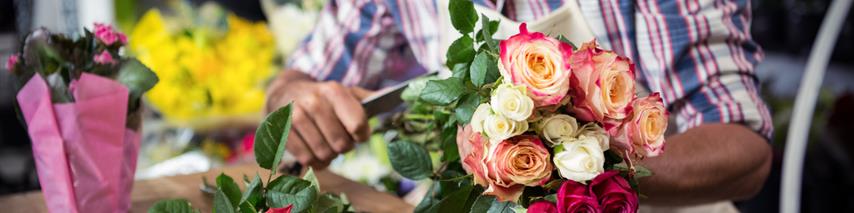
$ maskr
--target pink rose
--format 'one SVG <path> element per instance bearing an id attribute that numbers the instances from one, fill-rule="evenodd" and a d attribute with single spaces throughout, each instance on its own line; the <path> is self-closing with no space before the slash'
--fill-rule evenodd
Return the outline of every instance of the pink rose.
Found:
<path id="1" fill-rule="evenodd" d="M 526 29 L 526 24 L 522 23 L 518 34 L 500 42 L 500 60 L 499 69 L 504 80 L 515 85 L 521 85 L 526 87 L 528 96 L 533 100 L 536 107 L 546 106 L 558 104 L 567 94 L 570 84 L 569 80 L 571 73 L 570 58 L 573 54 L 571 46 L 538 32 L 531 33 Z"/>
<path id="2" fill-rule="evenodd" d="M 559 213 L 593 212 L 596 213 L 601 212 L 600 207 L 595 194 L 584 185 L 580 183 L 570 180 L 568 180 L 563 182 L 557 193 L 557 208 Z"/>
<path id="3" fill-rule="evenodd" d="M 659 93 L 654 93 L 647 97 L 637 99 L 631 102 L 631 111 L 614 138 L 615 145 L 643 157 L 653 157 L 657 156 L 663 152 L 665 142 L 664 137 L 665 130 L 667 129 L 669 114 L 665 108 L 663 102 Z"/>
<path id="4" fill-rule="evenodd" d="M 264 213 L 290 213 L 292 210 L 292 204 L 289 205 L 285 207 L 279 208 L 270 208 Z"/>
<path id="5" fill-rule="evenodd" d="M 489 144 L 483 142 L 482 137 L 479 133 L 472 131 L 471 125 L 467 125 L 463 128 L 458 128 L 457 140 L 459 154 L 462 160 L 462 165 L 465 171 L 473 175 L 475 183 L 483 186 L 487 186 L 489 185 L 485 176 L 486 164 L 484 163 L 484 159 L 486 147 L 484 146 Z"/>
<path id="6" fill-rule="evenodd" d="M 537 201 L 529 205 L 526 212 L 529 213 L 557 213 L 558 211 L 556 206 L 554 203 L 547 201 Z"/>
<path id="7" fill-rule="evenodd" d="M 100 53 L 101 54 L 97 54 L 93 57 L 93 61 L 97 64 L 114 64 L 115 62 L 113 59 L 111 54 L 106 50 L 105 50 Z"/>
<path id="8" fill-rule="evenodd" d="M 591 189 L 597 196 L 603 212 L 608 213 L 632 213 L 637 212 L 638 206 L 638 198 L 636 193 L 632 189 L 628 182 L 621 176 L 620 176 L 618 171 L 611 170 L 601 174 L 591 181 L 590 186 Z"/>
<path id="9" fill-rule="evenodd" d="M 106 45 L 112 45 L 116 40 L 120 41 L 122 45 L 127 44 L 127 39 L 125 35 L 121 33 L 116 31 L 109 25 L 99 23 L 95 23 L 94 26 L 95 26 L 94 33 L 97 38 Z"/>
<path id="10" fill-rule="evenodd" d="M 10 56 L 9 57 L 6 62 L 5 67 L 9 72 L 13 72 L 15 67 L 17 64 L 19 60 L 20 55 L 18 54 L 14 54 Z"/>
<path id="11" fill-rule="evenodd" d="M 618 125 L 620 120 L 626 117 L 629 103 L 635 96 L 634 66 L 628 58 L 620 56 L 613 52 L 599 49 L 596 42 L 584 43 L 581 48 L 574 53 L 572 57 L 573 74 L 571 78 L 572 91 L 574 95 L 572 101 L 573 105 L 571 111 L 575 113 L 577 118 L 586 121 L 594 121 L 603 123 L 606 131 Z"/>

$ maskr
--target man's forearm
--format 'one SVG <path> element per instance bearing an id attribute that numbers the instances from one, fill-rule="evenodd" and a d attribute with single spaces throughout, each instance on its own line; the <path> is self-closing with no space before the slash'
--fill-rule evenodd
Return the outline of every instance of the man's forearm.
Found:
<path id="1" fill-rule="evenodd" d="M 642 178 L 640 186 L 641 193 L 649 197 L 643 202 L 652 204 L 671 205 L 686 205 L 724 200 L 737 200 L 749 198 L 757 193 L 761 188 L 769 172 L 772 154 L 770 146 L 765 139 L 742 125 L 734 124 L 706 124 L 667 138 L 667 144 L 664 153 L 660 156 L 643 160 L 640 164 L 650 169 L 655 174 L 650 177 Z"/>

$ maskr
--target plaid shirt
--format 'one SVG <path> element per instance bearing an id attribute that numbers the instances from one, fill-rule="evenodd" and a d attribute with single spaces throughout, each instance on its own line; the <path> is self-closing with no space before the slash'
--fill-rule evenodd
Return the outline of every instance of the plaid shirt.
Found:
<path id="1" fill-rule="evenodd" d="M 763 57 L 761 49 L 750 37 L 750 0 L 639 0 L 631 1 L 609 0 L 578 0 L 579 7 L 601 46 L 631 58 L 638 68 L 637 81 L 651 91 L 661 93 L 666 106 L 675 117 L 676 125 L 681 132 L 704 123 L 741 123 L 770 139 L 772 125 L 768 109 L 758 93 L 759 82 L 754 67 Z M 289 67 L 305 72 L 317 79 L 339 81 L 346 85 L 356 85 L 368 88 L 378 88 L 408 79 L 430 70 L 440 70 L 445 53 L 438 52 L 437 6 L 432 0 L 336 0 L 329 3 L 322 12 L 315 30 L 289 58 Z M 521 22 L 535 20 L 562 6 L 565 0 L 506 0 L 501 13 L 510 19 Z M 473 0 L 476 4 L 496 10 L 496 6 L 491 0 Z"/>

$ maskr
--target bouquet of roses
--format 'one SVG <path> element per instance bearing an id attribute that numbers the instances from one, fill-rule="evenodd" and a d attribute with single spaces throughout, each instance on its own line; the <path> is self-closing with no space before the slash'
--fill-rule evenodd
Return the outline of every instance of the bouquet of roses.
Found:
<path id="1" fill-rule="evenodd" d="M 39 29 L 27 36 L 19 54 L 12 55 L 7 61 L 6 68 L 17 77 L 17 102 L 28 130 L 41 186 L 48 208 L 52 211 L 83 212 L 127 212 L 130 208 L 130 191 L 132 186 L 140 140 L 140 97 L 158 82 L 157 76 L 134 58 L 124 56 L 122 49 L 127 42 L 124 34 L 114 31 L 110 25 L 95 24 L 94 32 L 85 29 L 84 35 L 78 38 L 70 38 L 60 34 L 53 34 L 44 29 Z"/>
<path id="2" fill-rule="evenodd" d="M 577 47 L 561 36 L 555 38 L 536 32 L 529 32 L 523 22 L 517 34 L 501 41 L 492 39 L 499 23 L 483 16 L 480 21 L 481 29 L 475 31 L 478 16 L 469 0 L 451 0 L 450 7 L 452 25 L 463 35 L 451 44 L 447 53 L 447 65 L 453 71 L 449 78 L 423 80 L 411 84 L 403 96 L 410 108 L 396 119 L 398 140 L 389 144 L 389 157 L 396 171 L 406 177 L 414 179 L 433 178 L 435 185 L 416 209 L 425 212 L 465 209 L 474 212 L 497 208 L 512 209 L 526 208 L 530 212 L 633 212 L 637 210 L 638 198 L 636 178 L 651 175 L 649 171 L 631 163 L 645 157 L 653 157 L 662 153 L 668 114 L 659 95 L 655 93 L 646 97 L 637 97 L 635 89 L 634 66 L 629 59 L 598 47 L 594 40 Z M 441 153 L 439 168 L 434 171 L 429 152 Z"/>

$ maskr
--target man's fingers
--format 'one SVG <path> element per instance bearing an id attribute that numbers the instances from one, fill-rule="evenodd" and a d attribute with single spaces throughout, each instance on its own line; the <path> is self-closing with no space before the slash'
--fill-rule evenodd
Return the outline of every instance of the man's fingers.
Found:
<path id="1" fill-rule="evenodd" d="M 286 147 L 289 153 L 291 153 L 300 163 L 304 165 L 308 165 L 318 160 L 314 156 L 302 140 L 296 130 L 292 130 L 288 137 L 288 143 L 286 143 Z"/>
<path id="2" fill-rule="evenodd" d="M 367 118 L 364 110 L 361 106 L 361 101 L 351 93 L 350 90 L 335 82 L 329 82 L 325 84 L 326 88 L 324 92 L 330 104 L 335 104 L 334 110 L 342 124 L 354 140 L 359 141 L 366 141 L 370 133 L 370 130 L 367 123 Z"/>
<path id="3" fill-rule="evenodd" d="M 361 88 L 362 87 L 353 87 L 349 88 L 352 95 L 357 98 L 360 102 L 373 94 L 376 91 L 373 91 Z"/>
<path id="4" fill-rule="evenodd" d="M 316 106 L 312 109 L 318 112 L 325 112 L 323 113 L 311 113 L 310 115 L 317 126 L 321 133 L 328 144 L 336 153 L 344 153 L 350 150 L 353 146 L 353 139 L 334 112 L 333 106 L 329 105 L 329 102 Z"/>
<path id="5" fill-rule="evenodd" d="M 294 127 L 297 131 L 300 137 L 318 160 L 327 163 L 336 157 L 337 155 L 327 143 L 318 129 L 306 111 L 303 102 L 294 110 Z M 322 113 L 321 111 L 316 113 Z"/>

